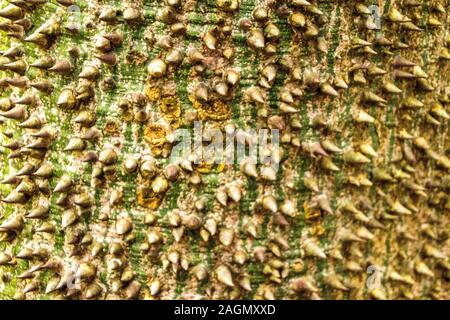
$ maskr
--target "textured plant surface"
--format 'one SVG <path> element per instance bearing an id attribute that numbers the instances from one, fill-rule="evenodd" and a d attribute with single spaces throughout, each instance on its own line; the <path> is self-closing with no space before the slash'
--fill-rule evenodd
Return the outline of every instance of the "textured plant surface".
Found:
<path id="1" fill-rule="evenodd" d="M 450 178 L 448 108 L 450 100 L 449 3 L 444 0 L 329 1 L 309 0 L 168 0 L 164 1 L 0 0 L 0 180 L 0 299 L 343 299 L 448 299 L 450 275 L 449 243 Z M 243 162 L 233 165 L 169 161 L 175 128 L 193 129 L 193 120 L 201 120 L 205 126 L 223 130 L 272 128 L 280 130 L 279 170 Z"/>

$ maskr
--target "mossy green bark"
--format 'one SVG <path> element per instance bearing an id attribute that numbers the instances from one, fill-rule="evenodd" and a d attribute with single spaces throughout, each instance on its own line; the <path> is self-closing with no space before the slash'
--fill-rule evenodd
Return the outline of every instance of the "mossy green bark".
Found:
<path id="1" fill-rule="evenodd" d="M 80 14 L 70 13 L 70 1 L 51 1 L 21 9 L 25 20 L 0 18 L 0 53 L 15 45 L 22 46 L 24 54 L 0 60 L 0 97 L 14 101 L 27 94 L 35 95 L 37 103 L 25 106 L 28 114 L 40 117 L 57 134 L 41 160 L 24 153 L 10 160 L 13 150 L 0 147 L 0 179 L 15 173 L 27 162 L 53 164 L 48 192 L 36 191 L 26 204 L 0 203 L 0 252 L 12 257 L 0 267 L 0 299 L 37 299 L 75 298 L 122 299 L 128 298 L 167 299 L 289 299 L 321 298 L 330 299 L 448 299 L 449 257 L 449 112 L 449 4 L 442 1 L 380 1 L 381 30 L 368 28 L 370 1 L 310 1 L 311 5 L 295 5 L 296 1 L 231 0 L 239 6 L 227 9 L 227 1 L 183 1 L 171 8 L 167 1 L 73 1 Z M 222 130 L 231 124 L 240 129 L 281 128 L 283 159 L 273 181 L 244 174 L 240 163 L 213 166 L 210 170 L 195 163 L 191 171 L 183 167 L 163 195 L 155 195 L 150 184 L 168 168 L 171 144 L 167 138 L 159 155 L 155 153 L 147 131 L 151 124 L 162 127 L 167 137 L 178 128 L 193 130 L 192 119 L 216 101 L 216 109 L 230 108 L 230 119 L 207 121 Z M 81 263 L 89 264 L 96 271 L 74 291 L 64 287 L 44 293 L 52 277 L 61 277 Z M 82 109 L 94 112 L 99 138 L 86 141 L 83 151 L 64 151 L 69 141 L 89 130 L 73 121 Z M 2 116 L 0 120 L 1 145 L 17 140 L 22 146 L 31 142 L 37 129 L 20 128 L 19 121 Z M 1 224 L 38 206 L 44 198 L 50 202 L 49 216 L 44 219 L 24 219 L 23 229 L 16 233 L 1 229 Z M 57 106 L 61 91 L 69 87 L 77 90 L 80 84 L 87 85 L 93 93 L 70 111 Z M 71 62 L 72 70 L 62 75 L 29 66 L 44 54 Z M 60 23 L 48 37 L 53 42 L 48 49 L 24 40 L 52 17 Z M 98 154 L 109 147 L 118 155 L 111 174 L 92 175 L 108 167 L 98 161 L 82 162 L 87 150 Z M 60 205 L 55 187 L 64 174 L 70 175 L 75 184 L 68 193 L 69 205 Z M 5 67 L 5 63 L 22 59 L 27 62 L 26 87 L 10 84 L 20 76 Z M 157 164 L 157 173 L 146 178 L 139 169 L 132 173 L 125 168 L 127 160 L 136 159 L 139 166 L 150 158 Z M 172 213 L 197 215 L 203 223 L 197 229 L 169 223 Z M 364 164 L 344 160 L 348 151 L 361 152 L 363 145 L 371 145 L 378 155 L 365 155 L 370 161 Z M 124 40 L 104 52 L 95 47 L 96 38 L 117 32 Z M 240 74 L 238 84 L 228 84 L 229 93 L 223 97 L 213 90 L 216 82 L 224 82 L 230 69 Z M 181 107 L 177 121 L 170 123 L 160 106 L 170 97 Z M 225 206 L 217 199 L 218 192 L 238 184 L 242 194 L 238 204 L 229 197 Z M 147 67 L 154 58 L 167 62 L 167 72 L 161 77 L 150 77 Z M 59 267 L 33 272 L 30 277 L 18 277 L 50 257 L 59 260 Z M 17 258 L 18 253 L 26 247 L 45 247 L 48 257 Z M 367 287 L 369 267 L 377 267 L 383 278 L 379 287 Z M 30 87 L 31 81 L 49 79 L 54 87 L 49 95 Z M 88 193 L 95 200 L 86 211 L 73 203 L 75 196 Z M 99 68 L 98 79 L 81 79 L 78 74 L 90 63 Z M 261 31 L 266 40 L 263 48 L 253 48 L 248 36 L 255 30 Z M 195 90 L 199 82 L 207 85 L 211 101 L 200 103 Z M 91 242 L 70 244 L 66 241 L 74 231 L 93 238 Z M 73 211 L 79 220 L 64 229 L 61 223 L 66 212 Z M 413 96 L 425 104 L 419 109 L 404 108 L 406 98 Z M 183 54 L 182 62 L 172 64 L 165 60 L 173 48 Z M 265 196 L 274 197 L 278 211 L 272 214 L 262 203 Z M 117 233 L 117 223 L 128 218 L 133 228 L 124 234 Z M 377 180 L 375 169 L 383 169 L 394 178 L 387 183 Z M 55 224 L 55 233 L 35 232 L 45 221 Z M 110 66 L 97 57 L 104 53 L 114 54 L 118 62 Z M 18 185 L 0 184 L 0 196 L 4 199 Z M 232 244 L 226 244 L 219 238 L 222 231 L 234 230 Z M 263 68 L 275 65 L 277 72 L 273 80 L 267 82 Z M 380 95 L 387 103 L 367 102 L 364 97 L 369 92 Z M 264 103 L 250 99 L 248 89 L 259 88 Z M 116 12 L 116 18 L 108 22 L 98 17 L 108 8 Z M 234 285 L 229 287 L 218 272 L 225 265 Z M 216 48 L 208 48 L 204 38 L 210 32 L 217 38 Z M 293 27 L 292 15 L 302 13 L 306 25 Z M 356 115 L 361 109 L 375 119 L 364 123 Z M 358 219 L 346 206 L 350 202 L 367 220 Z M 325 141 L 332 141 L 342 152 L 332 152 L 325 147 Z M 256 19 L 255 9 L 266 8 L 267 18 Z M 78 32 L 70 31 L 67 24 L 75 19 L 80 25 Z M 116 242 L 124 247 L 120 255 L 109 252 Z M 388 82 L 402 90 L 397 94 L 383 88 Z M 324 158 L 338 166 L 337 172 L 323 166 Z M 28 21 L 32 24 L 19 35 L 12 32 Z M 148 243 L 152 231 L 161 235 L 160 242 Z M 209 219 L 218 225 L 216 234 L 205 226 Z M 130 8 L 139 14 L 135 19 L 123 19 Z M 386 74 L 370 75 L 373 66 L 386 70 Z M 278 29 L 280 35 L 266 34 L 271 23 Z M 135 95 L 145 96 L 144 106 L 136 106 Z M 295 207 L 293 214 L 282 209 L 291 200 Z M 318 183 L 315 191 L 305 181 L 311 177 Z M 193 48 L 202 56 L 198 61 L 191 61 Z M 144 110 L 148 118 L 137 122 L 137 114 Z M 411 214 L 402 215 L 396 207 L 398 203 Z M 420 146 L 420 137 L 430 144 L 427 150 Z M 111 203 L 111 194 L 120 194 L 118 203 Z M 97 244 L 103 248 L 98 255 L 91 254 Z M 400 57 L 413 63 L 396 65 Z M 415 75 L 419 66 L 428 77 Z M 204 208 L 197 208 L 198 200 L 204 200 Z M 36 183 L 35 176 L 21 178 Z M 98 287 L 102 288 L 93 297 L 88 296 Z M 422 31 L 410 31 L 411 23 Z M 349 232 L 357 241 L 345 239 Z M 183 227 L 181 241 L 175 238 Z M 0 10 L 10 4 L 2 0 Z M 292 101 L 282 97 L 288 91 Z M 287 104 L 294 112 L 282 110 Z M 312 242 L 319 252 L 309 249 Z M 147 222 L 151 213 L 156 221 Z M 37 287 L 24 293 L 31 284 Z M 409 182 L 420 187 L 408 188 Z M 406 150 L 412 149 L 413 160 Z M 358 82 L 358 74 L 366 80 Z"/>

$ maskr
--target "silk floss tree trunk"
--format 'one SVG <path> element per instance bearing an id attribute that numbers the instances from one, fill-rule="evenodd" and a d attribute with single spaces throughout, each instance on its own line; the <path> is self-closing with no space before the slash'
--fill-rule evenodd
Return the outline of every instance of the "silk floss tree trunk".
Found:
<path id="1" fill-rule="evenodd" d="M 450 53 L 449 4 L 443 0 L 328 1 L 314 0 L 168 0 L 162 1 L 0 0 L 0 278 L 0 299 L 448 299 L 450 271 L 449 252 L 450 169 L 449 152 Z M 203 157 L 211 141 L 203 136 L 214 130 L 216 138 L 243 135 L 249 149 L 262 129 L 280 136 L 259 149 L 257 159 L 230 154 L 233 161 Z M 184 146 L 193 152 L 172 158 L 180 130 L 190 138 Z M 261 162 L 263 155 L 271 159 L 270 163 Z"/>

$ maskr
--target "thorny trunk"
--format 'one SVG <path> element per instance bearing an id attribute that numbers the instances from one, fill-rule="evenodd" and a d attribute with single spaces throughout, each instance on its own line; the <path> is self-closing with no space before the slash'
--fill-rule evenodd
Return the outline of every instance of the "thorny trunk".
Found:
<path id="1" fill-rule="evenodd" d="M 310 298 L 349 299 L 443 299 L 448 298 L 450 179 L 448 116 L 449 94 L 449 3 L 443 0 L 378 1 L 378 15 L 372 1 L 232 0 L 144 1 L 18 0 L 0 2 L 0 120 L 1 140 L 0 267 L 0 298 L 32 299 L 77 298 L 160 298 L 164 299 L 229 298 L 299 299 Z M 259 166 L 169 163 L 170 136 L 176 128 L 192 128 L 196 118 L 219 128 L 280 128 L 283 157 L 278 172 Z"/>

